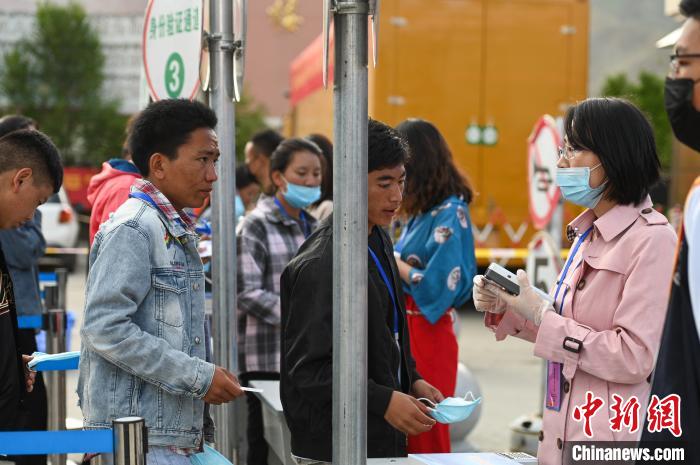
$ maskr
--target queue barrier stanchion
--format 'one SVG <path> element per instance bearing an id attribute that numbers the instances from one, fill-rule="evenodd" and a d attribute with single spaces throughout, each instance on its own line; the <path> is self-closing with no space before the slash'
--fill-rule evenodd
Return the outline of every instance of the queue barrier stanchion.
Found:
<path id="1" fill-rule="evenodd" d="M 60 293 L 58 283 L 44 286 L 45 297 L 44 298 L 47 322 L 46 333 L 46 348 L 48 354 L 58 354 L 66 351 L 65 342 L 65 330 L 66 326 L 65 309 L 59 307 Z M 66 379 L 64 371 L 54 371 L 46 374 L 46 382 L 48 394 L 48 428 L 52 431 L 58 431 L 65 430 L 66 406 Z M 52 465 L 66 465 L 66 454 L 57 454 L 50 457 Z"/>
<path id="2" fill-rule="evenodd" d="M 89 430 L 49 431 L 26 431 L 0 432 L 0 455 L 26 455 L 38 455 L 49 454 L 53 456 L 64 456 L 70 453 L 110 453 L 114 455 L 114 465 L 146 465 L 147 443 L 147 430 L 144 419 L 139 417 L 127 417 L 114 420 L 112 429 Z"/>
<path id="3" fill-rule="evenodd" d="M 45 320 L 45 314 L 36 314 L 32 315 L 18 315 L 17 317 L 19 329 L 31 329 L 40 330 L 45 329 L 47 324 Z M 39 278 L 40 284 L 44 287 L 53 284 L 59 285 L 59 294 L 60 292 L 59 278 L 57 272 L 39 272 Z M 43 289 L 41 293 L 42 298 L 46 297 Z M 65 274 L 61 281 L 66 282 L 66 278 Z M 65 290 L 65 283 L 64 285 L 63 284 Z"/>

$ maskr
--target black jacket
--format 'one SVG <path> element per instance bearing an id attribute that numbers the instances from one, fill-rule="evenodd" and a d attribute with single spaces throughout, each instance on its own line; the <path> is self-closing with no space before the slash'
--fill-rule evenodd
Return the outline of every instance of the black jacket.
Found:
<path id="1" fill-rule="evenodd" d="M 295 456 L 330 462 L 332 458 L 332 344 L 333 327 L 332 302 L 332 215 L 321 224 L 319 228 L 302 246 L 297 255 L 286 268 L 281 278 L 282 339 L 281 352 L 281 398 L 287 423 L 291 432 L 291 450 Z M 400 305 L 399 327 L 401 350 L 401 358 L 388 322 L 393 318 L 393 309 L 387 289 L 372 259 L 368 257 L 368 384 L 367 449 L 368 457 L 391 457 L 406 456 L 406 436 L 385 421 L 384 415 L 394 390 L 406 393 L 419 377 L 411 354 L 401 285 L 389 237 L 381 230 L 385 256 L 390 264 L 394 285 Z M 397 376 L 399 362 L 402 368 L 401 385 Z M 353 383 L 352 378 L 343 382 Z"/>
<path id="2" fill-rule="evenodd" d="M 660 400 L 671 394 L 680 395 L 680 421 L 683 435 L 676 437 L 667 429 L 651 433 L 647 428 L 643 429 L 640 446 L 652 448 L 656 446 L 673 447 L 684 445 L 687 463 L 700 463 L 700 387 L 700 342 L 696 328 L 689 291 L 688 268 L 688 244 L 683 231 L 680 238 L 680 247 L 672 285 L 671 296 L 653 379 L 651 395 L 657 395 Z M 642 425 L 648 425 L 649 417 Z"/>
<path id="3" fill-rule="evenodd" d="M 16 311 L 11 279 L 5 261 L 4 255 L 0 247 L 0 430 L 13 430 L 16 426 L 16 420 L 19 408 L 24 395 L 24 376 L 21 355 L 18 349 L 17 340 L 18 331 Z"/>

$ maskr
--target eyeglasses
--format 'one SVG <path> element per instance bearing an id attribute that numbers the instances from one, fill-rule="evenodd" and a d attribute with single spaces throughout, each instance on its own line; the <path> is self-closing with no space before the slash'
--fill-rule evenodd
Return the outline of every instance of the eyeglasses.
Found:
<path id="1" fill-rule="evenodd" d="M 559 158 L 565 158 L 566 160 L 570 160 L 574 158 L 577 154 L 581 153 L 584 150 L 575 149 L 568 145 L 563 145 L 565 146 L 559 146 L 558 148 L 558 152 Z"/>
<path id="2" fill-rule="evenodd" d="M 700 53 L 689 53 L 685 54 L 683 53 L 679 54 L 675 53 L 669 56 L 670 62 L 670 68 L 674 73 L 678 71 L 679 65 L 679 60 L 692 59 L 700 58 Z"/>

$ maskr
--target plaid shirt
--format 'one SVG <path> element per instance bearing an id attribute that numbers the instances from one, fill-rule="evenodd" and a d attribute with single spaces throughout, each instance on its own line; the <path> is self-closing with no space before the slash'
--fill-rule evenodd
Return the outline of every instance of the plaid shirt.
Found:
<path id="1" fill-rule="evenodd" d="M 179 223 L 190 232 L 194 232 L 195 224 L 186 212 L 182 211 L 178 212 L 164 194 L 155 187 L 152 183 L 145 179 L 136 179 L 131 188 L 132 194 L 139 193 L 145 194 L 160 211 L 165 215 L 167 219 L 173 222 Z"/>
<path id="2" fill-rule="evenodd" d="M 254 210 L 241 222 L 237 235 L 237 244 L 238 274 L 237 278 L 238 296 L 238 341 L 240 372 L 253 371 L 279 372 L 281 307 L 280 306 L 280 278 L 284 269 L 294 256 L 305 239 L 300 223 L 281 212 L 274 202 L 274 197 L 267 197 L 260 200 Z M 316 223 L 312 216 L 305 212 L 304 217 L 308 223 L 309 231 L 315 229 Z"/>

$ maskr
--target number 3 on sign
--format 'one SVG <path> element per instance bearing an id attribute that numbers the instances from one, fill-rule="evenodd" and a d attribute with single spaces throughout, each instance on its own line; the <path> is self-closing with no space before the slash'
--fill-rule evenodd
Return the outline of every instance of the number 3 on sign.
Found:
<path id="1" fill-rule="evenodd" d="M 179 98 L 184 84 L 184 75 L 185 73 L 183 60 L 179 53 L 173 52 L 168 59 L 165 68 L 165 79 L 166 89 L 170 98 Z"/>

